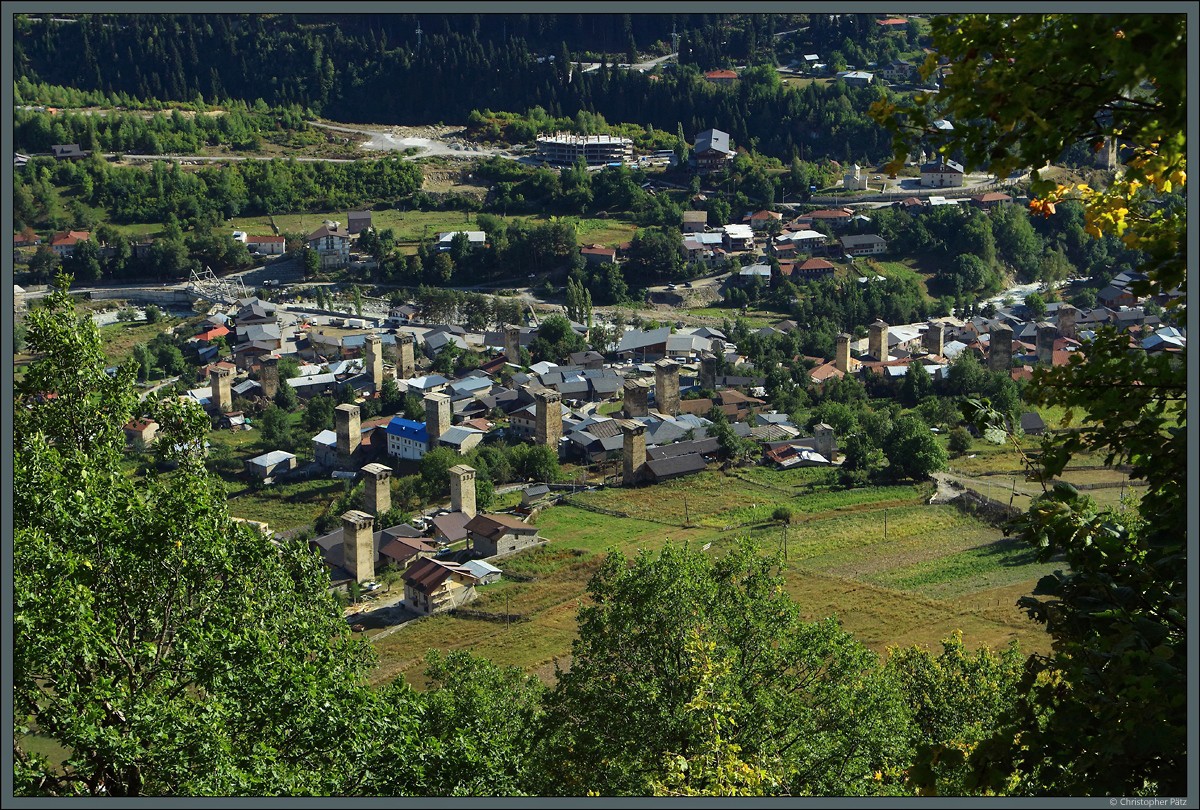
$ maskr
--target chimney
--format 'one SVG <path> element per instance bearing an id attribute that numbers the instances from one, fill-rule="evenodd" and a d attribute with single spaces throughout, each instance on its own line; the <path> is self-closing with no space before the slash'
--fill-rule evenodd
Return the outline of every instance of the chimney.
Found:
<path id="1" fill-rule="evenodd" d="M 889 325 L 881 320 L 877 320 L 869 326 L 868 343 L 868 353 L 878 361 L 885 362 L 890 359 L 888 340 Z"/>
<path id="2" fill-rule="evenodd" d="M 398 352 L 398 362 L 396 370 L 399 379 L 411 379 L 415 374 L 415 355 L 414 350 L 415 336 L 409 332 L 398 332 L 396 336 Z"/>
<path id="3" fill-rule="evenodd" d="M 851 336 L 844 332 L 838 334 L 836 338 L 835 359 L 835 368 L 845 374 L 850 372 L 850 346 Z"/>
<path id="4" fill-rule="evenodd" d="M 448 395 L 437 393 L 424 396 L 424 402 L 426 417 L 426 427 L 431 449 L 437 446 L 438 439 L 451 425 L 451 403 Z"/>
<path id="5" fill-rule="evenodd" d="M 265 398 L 273 399 L 279 389 L 279 378 L 278 367 L 279 357 L 274 355 L 262 357 L 260 362 L 259 381 Z"/>
<path id="6" fill-rule="evenodd" d="M 390 481 L 392 469 L 383 464 L 377 463 L 366 464 L 361 469 L 364 478 L 363 501 L 363 511 L 378 517 L 391 510 Z"/>
<path id="7" fill-rule="evenodd" d="M 374 576 L 375 553 L 373 535 L 373 519 L 371 515 L 352 509 L 342 515 L 342 531 L 343 567 L 360 583 L 372 580 Z"/>
<path id="8" fill-rule="evenodd" d="M 624 411 L 627 417 L 647 416 L 649 412 L 647 401 L 647 387 L 637 380 L 626 380 L 623 385 L 623 393 Z"/>
<path id="9" fill-rule="evenodd" d="M 557 455 L 559 442 L 562 434 L 562 425 L 561 396 L 558 392 L 551 390 L 544 390 L 536 392 L 536 444 L 551 448 Z"/>
<path id="10" fill-rule="evenodd" d="M 476 470 L 466 465 L 460 465 L 449 468 L 450 480 L 451 512 L 460 512 L 473 518 L 477 514 L 476 505 Z"/>
<path id="11" fill-rule="evenodd" d="M 637 482 L 641 469 L 646 460 L 645 439 L 645 425 L 639 422 L 631 420 L 622 420 L 620 424 L 623 433 L 622 474 L 622 485 L 631 486 Z"/>
<path id="12" fill-rule="evenodd" d="M 1006 325 L 1001 325 L 991 330 L 989 342 L 988 365 L 989 370 L 1008 373 L 1012 364 L 1012 352 L 1013 330 Z"/>
<path id="13" fill-rule="evenodd" d="M 230 369 L 222 367 L 212 367 L 209 373 L 211 392 L 210 405 L 215 408 L 221 413 L 226 413 L 232 410 L 231 381 L 232 373 Z"/>
<path id="14" fill-rule="evenodd" d="M 383 360 L 381 348 L 381 337 L 377 334 L 369 334 L 365 336 L 363 358 L 364 372 L 369 375 L 377 393 L 382 390 L 383 378 Z"/>
<path id="15" fill-rule="evenodd" d="M 520 327 L 516 325 L 505 325 L 503 328 L 504 354 L 507 362 L 520 365 Z"/>
<path id="16" fill-rule="evenodd" d="M 340 460 L 349 461 L 358 449 L 361 439 L 360 409 L 358 405 L 348 404 L 337 405 L 334 411 L 337 454 Z"/>
<path id="17" fill-rule="evenodd" d="M 656 393 L 656 404 L 659 412 L 667 415 L 674 416 L 678 415 L 680 408 L 679 377 L 679 368 L 677 364 L 664 358 L 655 363 Z"/>

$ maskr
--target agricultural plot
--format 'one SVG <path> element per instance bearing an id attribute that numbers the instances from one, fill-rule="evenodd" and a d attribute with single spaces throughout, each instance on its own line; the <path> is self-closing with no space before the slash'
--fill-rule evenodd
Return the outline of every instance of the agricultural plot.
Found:
<path id="1" fill-rule="evenodd" d="M 575 611 L 585 598 L 586 582 L 606 551 L 618 550 L 630 557 L 640 549 L 656 551 L 668 543 L 686 543 L 719 556 L 747 536 L 765 553 L 787 552 L 783 567 L 788 590 L 809 620 L 834 615 L 865 644 L 881 653 L 889 645 L 935 644 L 959 628 L 969 644 L 1000 647 L 1017 638 L 1025 651 L 1048 651 L 1048 638 L 1013 605 L 1018 597 L 1031 591 L 1038 578 L 1056 565 L 1032 563 L 1028 550 L 949 505 L 928 506 L 924 489 L 902 486 L 839 491 L 826 488 L 821 469 L 779 472 L 754 467 L 731 476 L 712 471 L 655 486 L 628 490 L 611 489 L 577 495 L 574 502 L 625 513 L 629 518 L 594 512 L 569 505 L 550 507 L 535 518 L 541 534 L 550 539 L 549 545 L 507 559 L 502 567 L 514 578 L 481 588 L 472 609 L 491 615 L 491 621 L 444 616 L 418 621 L 375 642 L 381 660 L 375 676 L 379 682 L 402 676 L 419 686 L 425 648 L 466 649 L 549 678 L 556 660 L 565 667 L 575 629 Z M 770 516 L 780 505 L 792 509 L 792 523 L 786 530 Z"/>

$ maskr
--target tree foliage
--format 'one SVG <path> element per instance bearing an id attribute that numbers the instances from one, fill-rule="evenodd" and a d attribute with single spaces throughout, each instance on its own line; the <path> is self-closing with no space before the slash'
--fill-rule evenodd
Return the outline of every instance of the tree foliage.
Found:
<path id="1" fill-rule="evenodd" d="M 201 444 L 208 422 L 202 411 L 174 398 L 141 404 L 132 389 L 131 363 L 109 378 L 95 327 L 87 316 L 76 316 L 63 280 L 28 319 L 30 346 L 40 355 L 18 386 L 14 438 L 14 786 L 20 794 L 113 796 L 356 793 L 368 778 L 360 760 L 376 751 L 375 733 L 408 739 L 404 729 L 377 722 L 382 706 L 364 682 L 373 655 L 366 645 L 352 639 L 329 595 L 325 567 L 300 542 L 275 542 L 227 517 L 224 491 L 203 472 Z M 180 465 L 179 471 L 134 482 L 119 468 L 124 423 L 147 411 L 160 425 L 158 441 Z M 25 735 L 32 727 L 67 749 L 61 764 L 29 750 Z"/>
<path id="2" fill-rule="evenodd" d="M 1037 369 L 1024 394 L 1035 404 L 1064 407 L 1079 431 L 1045 437 L 1031 475 L 1048 482 L 1079 452 L 1099 453 L 1106 463 L 1130 463 L 1130 478 L 1148 486 L 1135 515 L 1098 508 L 1066 483 L 1050 487 L 1011 528 L 1045 561 L 1060 553 L 1068 567 L 1042 579 L 1034 594 L 1018 603 L 1053 637 L 1052 655 L 1030 657 L 1015 706 L 999 718 L 997 729 L 971 752 L 967 788 L 1067 795 L 1182 795 L 1186 794 L 1186 496 L 1186 357 L 1148 354 L 1117 332 L 1104 328 L 1063 366 Z M 1185 182 L 1185 15 L 1080 15 L 952 16 L 934 20 L 934 47 L 953 67 L 935 104 L 923 97 L 907 110 L 881 103 L 873 112 L 897 133 L 897 146 L 906 146 L 905 128 L 915 121 L 919 133 L 930 113 L 954 118 L 954 132 L 935 136 L 944 152 L 962 154 L 969 165 L 1003 175 L 1020 167 L 1042 167 L 1080 139 L 1098 151 L 1109 141 L 1116 146 L 1116 179 L 1105 188 L 1059 187 L 1034 173 L 1031 209 L 1047 218 L 1081 201 L 1084 232 L 1102 240 L 1113 235 L 1142 254 L 1148 280 L 1134 286 L 1135 295 L 1148 296 L 1185 288 L 1185 218 L 1182 202 L 1169 195 Z M 1006 415 L 975 399 L 965 407 L 986 436 L 1003 440 Z M 1185 317 L 1184 298 L 1172 304 L 1177 318 Z"/>
<path id="3" fill-rule="evenodd" d="M 644 551 L 632 560 L 611 552 L 587 587 L 592 601 L 579 612 L 579 638 L 573 645 L 570 671 L 558 673 L 557 687 L 547 697 L 541 766 L 545 771 L 545 790 L 570 795 L 592 790 L 637 795 L 678 781 L 671 762 L 701 758 L 718 765 L 729 753 L 766 772 L 790 795 L 852 793 L 867 789 L 874 771 L 903 754 L 906 746 L 899 695 L 879 673 L 873 656 L 840 630 L 833 619 L 811 624 L 801 621 L 797 606 L 783 593 L 774 563 L 746 546 L 715 560 L 688 548 L 669 544 L 658 556 Z M 720 696 L 719 713 L 699 703 L 701 697 Z M 711 776 L 697 776 L 692 787 L 710 786 Z"/>

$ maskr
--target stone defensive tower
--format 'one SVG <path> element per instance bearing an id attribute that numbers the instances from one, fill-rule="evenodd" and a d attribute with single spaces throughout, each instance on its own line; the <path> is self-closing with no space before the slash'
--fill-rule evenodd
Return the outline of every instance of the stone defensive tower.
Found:
<path id="1" fill-rule="evenodd" d="M 562 431 L 561 395 L 555 391 L 549 389 L 536 392 L 536 444 L 549 447 L 557 453 Z"/>
<path id="2" fill-rule="evenodd" d="M 988 368 L 992 371 L 999 371 L 1007 373 L 1011 367 L 1012 357 L 1013 330 L 1006 325 L 1000 325 L 992 330 L 990 334 L 988 361 Z"/>
<path id="3" fill-rule="evenodd" d="M 889 354 L 888 337 L 889 325 L 881 320 L 877 320 L 869 326 L 868 341 L 868 353 L 878 361 L 885 362 L 889 360 Z"/>
<path id="4" fill-rule="evenodd" d="M 641 469 L 646 460 L 645 439 L 645 425 L 635 420 L 621 420 L 621 429 L 623 434 L 622 473 L 622 485 L 630 486 L 636 483 Z"/>
<path id="5" fill-rule="evenodd" d="M 1054 341 L 1058 335 L 1058 328 L 1053 324 L 1043 321 L 1036 324 L 1036 342 L 1038 362 L 1048 366 L 1052 365 Z"/>
<path id="6" fill-rule="evenodd" d="M 664 415 L 677 416 L 680 410 L 679 371 L 679 365 L 665 358 L 655 363 L 656 397 L 657 410 Z"/>
<path id="7" fill-rule="evenodd" d="M 400 332 L 396 334 L 397 350 L 397 361 L 396 374 L 399 379 L 409 379 L 415 376 L 415 352 L 414 348 L 415 338 L 413 334 L 408 332 Z"/>
<path id="8" fill-rule="evenodd" d="M 378 334 L 369 334 L 365 336 L 363 356 L 364 373 L 369 375 L 376 392 L 382 391 L 383 377 L 383 361 L 381 339 Z"/>
<path id="9" fill-rule="evenodd" d="M 273 399 L 279 388 L 279 377 L 278 368 L 279 356 L 269 355 L 262 358 L 260 362 L 259 379 L 264 398 Z"/>
<path id="10" fill-rule="evenodd" d="M 923 349 L 930 354 L 935 355 L 942 355 L 944 348 L 944 330 L 942 324 L 930 321 L 927 326 L 922 338 Z"/>
<path id="11" fill-rule="evenodd" d="M 378 463 L 365 464 L 361 469 L 364 478 L 363 501 L 363 511 L 378 517 L 391 510 L 390 481 L 392 470 L 388 466 Z"/>
<path id="12" fill-rule="evenodd" d="M 342 515 L 342 530 L 343 566 L 360 584 L 374 579 L 374 564 L 373 519 L 371 515 L 357 510 L 351 510 Z"/>
<path id="13" fill-rule="evenodd" d="M 816 425 L 814 428 L 815 443 L 817 452 L 829 461 L 833 461 L 835 452 L 834 435 L 834 429 L 829 425 L 823 422 Z"/>
<path id="14" fill-rule="evenodd" d="M 209 376 L 211 391 L 210 404 L 221 413 L 226 413 L 232 410 L 231 381 L 232 373 L 230 369 L 222 367 L 214 367 L 210 369 Z"/>
<path id="15" fill-rule="evenodd" d="M 626 380 L 623 385 L 623 399 L 625 416 L 630 417 L 648 416 L 649 411 L 647 401 L 647 387 L 638 380 Z"/>
<path id="16" fill-rule="evenodd" d="M 836 339 L 835 356 L 834 360 L 835 368 L 845 374 L 850 372 L 850 345 L 851 337 L 848 333 L 842 332 L 837 335 Z"/>
<path id="17" fill-rule="evenodd" d="M 449 395 L 434 393 L 424 396 L 424 402 L 426 417 L 426 429 L 429 439 L 429 449 L 436 447 L 439 438 L 451 425 L 451 404 Z"/>
<path id="18" fill-rule="evenodd" d="M 476 470 L 466 465 L 457 465 L 449 469 L 450 479 L 451 512 L 460 512 L 473 518 L 477 514 L 476 505 Z"/>
<path id="19" fill-rule="evenodd" d="M 351 404 L 341 404 L 334 409 L 337 454 L 340 460 L 347 461 L 356 453 L 361 441 L 361 423 L 359 406 Z"/>
<path id="20" fill-rule="evenodd" d="M 708 352 L 701 353 L 698 383 L 701 388 L 715 392 L 716 386 L 717 356 Z"/>
<path id="21" fill-rule="evenodd" d="M 520 365 L 520 327 L 516 325 L 504 325 L 503 330 L 504 354 L 507 362 Z"/>
<path id="22" fill-rule="evenodd" d="M 1075 307 L 1066 303 L 1062 303 L 1057 312 L 1057 319 L 1058 335 L 1065 338 L 1076 339 L 1077 335 L 1076 322 L 1078 312 Z"/>

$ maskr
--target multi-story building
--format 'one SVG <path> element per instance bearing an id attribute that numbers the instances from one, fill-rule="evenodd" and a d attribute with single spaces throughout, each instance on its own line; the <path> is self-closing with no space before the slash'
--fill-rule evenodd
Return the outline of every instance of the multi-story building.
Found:
<path id="1" fill-rule="evenodd" d="M 572 165 L 581 157 L 589 165 L 595 166 L 611 163 L 630 163 L 633 157 L 633 144 L 631 139 L 606 135 L 578 135 L 560 132 L 552 135 L 539 135 L 536 140 L 536 150 L 535 157 L 548 163 L 562 165 Z"/>

